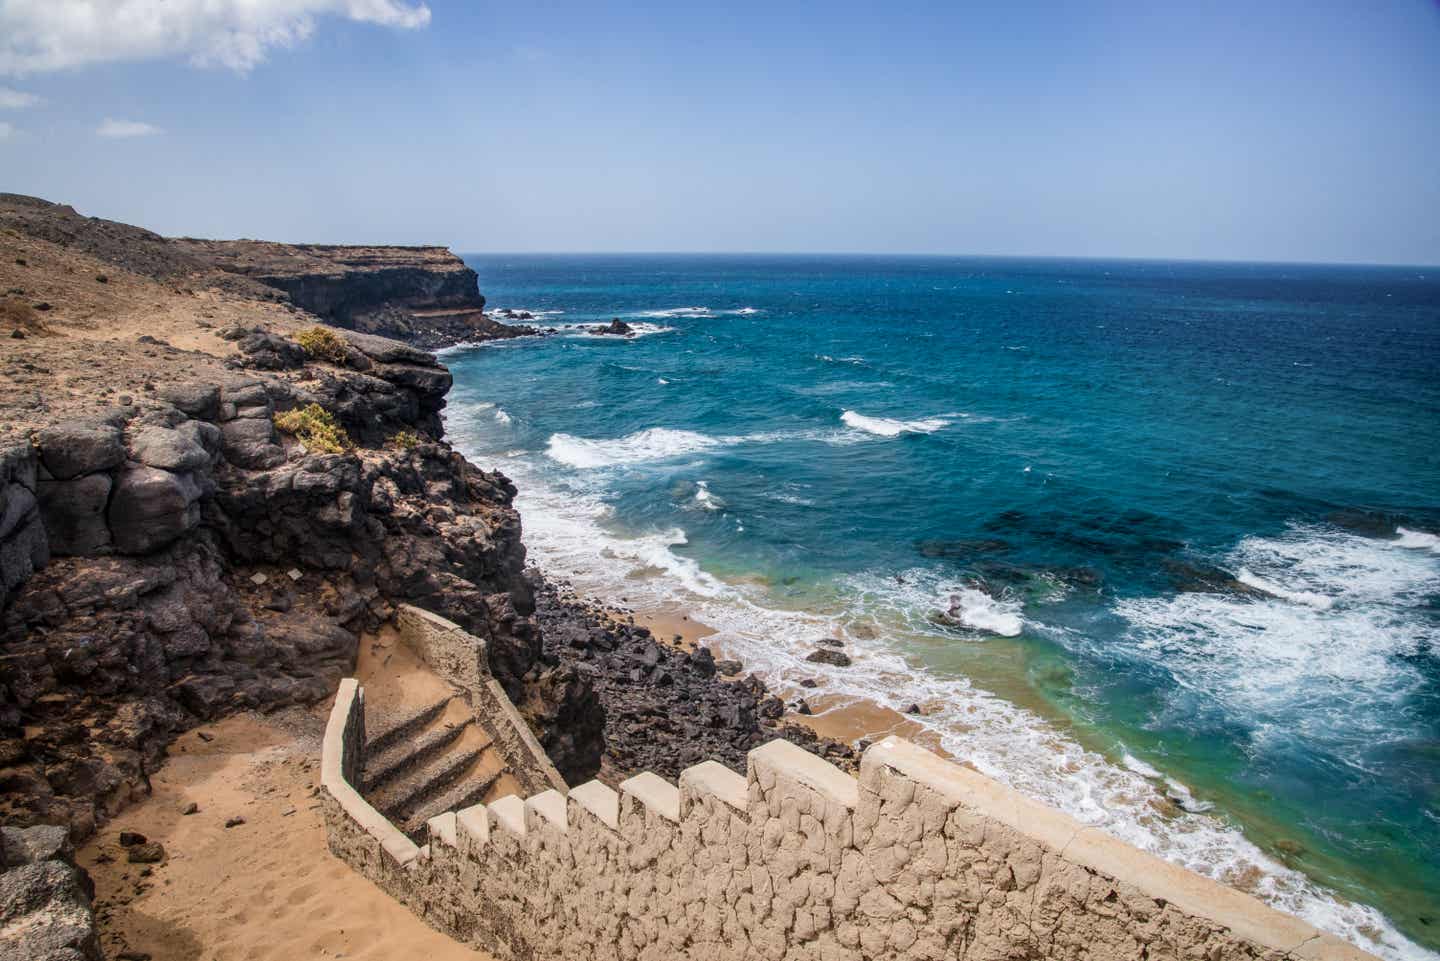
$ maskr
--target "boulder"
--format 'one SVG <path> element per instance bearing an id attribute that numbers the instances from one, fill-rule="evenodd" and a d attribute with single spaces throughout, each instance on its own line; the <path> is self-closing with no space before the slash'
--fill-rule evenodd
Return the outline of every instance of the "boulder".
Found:
<path id="1" fill-rule="evenodd" d="M 124 460 L 125 452 L 120 428 L 101 420 L 71 420 L 40 430 L 37 439 L 43 464 L 53 477 L 62 480 L 115 467 Z"/>
<path id="2" fill-rule="evenodd" d="M 433 367 L 438 365 L 434 354 L 393 339 L 349 330 L 340 329 L 336 331 L 348 342 L 371 360 L 383 364 L 405 363 Z"/>
<path id="3" fill-rule="evenodd" d="M 8 826 L 0 826 L 0 869 L 6 869 L 26 864 L 32 864 L 47 860 L 73 858 L 73 850 L 67 829 L 56 825 L 40 825 L 25 829 Z"/>
<path id="4" fill-rule="evenodd" d="M 33 516 L 37 502 L 35 494 L 27 487 L 18 483 L 8 485 L 0 490 L 0 540 L 7 538 Z"/>
<path id="5" fill-rule="evenodd" d="M 258 470 L 268 469 L 284 462 L 285 458 L 284 450 L 277 443 L 272 421 L 266 418 L 245 418 L 227 421 L 221 428 L 224 454 L 227 460 L 239 467 Z"/>
<path id="6" fill-rule="evenodd" d="M 187 433 L 161 427 L 146 427 L 132 436 L 130 443 L 130 454 L 132 458 L 148 466 L 174 472 L 196 470 L 209 465 L 210 455 L 203 445 Z"/>
<path id="7" fill-rule="evenodd" d="M 109 474 L 95 473 L 70 480 L 42 481 L 38 484 L 40 506 L 52 553 L 64 556 L 83 556 L 92 554 L 110 544 L 111 537 L 105 514 L 113 484 Z"/>
<path id="8" fill-rule="evenodd" d="M 211 384 L 194 382 L 163 386 L 158 392 L 158 396 L 189 416 L 206 420 L 213 420 L 218 417 L 220 397 L 219 387 Z"/>
<path id="9" fill-rule="evenodd" d="M 102 957 L 94 926 L 94 919 L 79 870 L 64 861 L 48 860 L 17 867 L 0 875 L 0 956 L 9 961 L 99 961 Z"/>
<path id="10" fill-rule="evenodd" d="M 161 548 L 198 524 L 200 517 L 199 500 L 202 490 L 191 474 L 179 474 L 152 467 L 137 467 L 122 472 L 108 510 L 109 526 L 116 549 L 126 554 L 145 554 Z"/>
<path id="11" fill-rule="evenodd" d="M 806 657 L 807 662 L 827 664 L 838 667 L 847 667 L 852 665 L 851 658 L 844 652 L 827 648 L 823 648 L 815 651 Z"/>
<path id="12" fill-rule="evenodd" d="M 241 352 L 245 357 L 245 366 L 266 370 L 288 370 L 303 367 L 308 359 L 305 349 L 295 342 L 268 331 L 258 330 L 241 338 L 238 345 Z"/>
<path id="13" fill-rule="evenodd" d="M 127 853 L 127 861 L 133 863 L 147 864 L 158 863 L 164 860 L 166 852 L 161 842 L 146 841 L 128 846 Z"/>

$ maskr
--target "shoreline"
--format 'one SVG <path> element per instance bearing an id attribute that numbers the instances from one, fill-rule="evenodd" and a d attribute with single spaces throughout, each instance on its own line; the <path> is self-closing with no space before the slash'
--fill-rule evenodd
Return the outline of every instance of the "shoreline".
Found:
<path id="1" fill-rule="evenodd" d="M 788 686 L 770 692 L 786 702 L 786 710 L 781 721 L 806 726 L 820 737 L 841 742 L 858 748 L 860 742 L 872 743 L 890 735 L 903 737 L 945 757 L 954 759 L 954 755 L 943 747 L 938 735 L 903 714 L 869 699 L 838 694 L 806 693 L 806 689 L 791 690 Z M 670 610 L 634 615 L 634 623 L 650 630 L 657 640 L 685 651 L 693 651 L 706 640 L 719 634 L 718 630 L 692 618 L 678 603 Z M 721 643 L 707 643 L 717 662 L 732 659 L 744 664 L 744 659 Z M 813 713 L 807 714 L 796 710 L 797 699 L 803 699 Z M 734 677 L 738 679 L 750 672 L 743 667 Z"/>

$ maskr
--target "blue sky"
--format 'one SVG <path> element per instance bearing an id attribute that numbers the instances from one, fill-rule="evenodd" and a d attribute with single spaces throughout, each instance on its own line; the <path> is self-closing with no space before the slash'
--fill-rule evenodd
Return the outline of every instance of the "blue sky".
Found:
<path id="1" fill-rule="evenodd" d="M 0 188 L 70 202 L 84 212 L 143 224 L 169 234 L 334 242 L 435 242 L 466 251 L 860 251 L 1440 263 L 1440 7 L 1432 0 L 1378 2 L 865 4 L 494 3 L 403 0 L 252 0 L 248 21 L 238 0 L 126 0 L 139 18 L 95 27 L 54 13 L 86 0 L 0 0 Z M 165 31 L 143 21 L 146 8 L 169 10 Z"/>

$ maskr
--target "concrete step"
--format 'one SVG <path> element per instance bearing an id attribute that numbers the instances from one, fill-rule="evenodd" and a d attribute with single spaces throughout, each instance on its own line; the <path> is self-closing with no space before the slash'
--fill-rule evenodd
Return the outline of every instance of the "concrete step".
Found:
<path id="1" fill-rule="evenodd" d="M 473 723 L 469 718 L 457 723 L 437 726 L 413 738 L 402 740 L 378 755 L 369 752 L 364 765 L 364 793 L 370 794 L 412 769 L 420 765 L 449 748 Z"/>
<path id="2" fill-rule="evenodd" d="M 490 774 L 461 780 L 445 792 L 422 805 L 402 823 L 397 825 L 401 831 L 418 843 L 423 843 L 421 836 L 426 830 L 427 821 L 440 814 L 464 808 L 483 801 L 486 794 L 507 770 L 503 768 Z"/>
<path id="3" fill-rule="evenodd" d="M 380 790 L 370 800 L 371 804 L 394 824 L 404 823 L 412 811 L 430 799 L 444 792 L 453 784 L 465 776 L 481 756 L 482 750 L 477 748 L 447 753 L 409 772 Z"/>
<path id="4" fill-rule="evenodd" d="M 367 741 L 366 746 L 367 757 L 376 756 L 428 726 L 443 713 L 454 696 L 445 696 L 413 713 L 393 722 L 380 733 L 372 735 L 368 733 L 374 729 L 370 717 L 366 718 Z"/>

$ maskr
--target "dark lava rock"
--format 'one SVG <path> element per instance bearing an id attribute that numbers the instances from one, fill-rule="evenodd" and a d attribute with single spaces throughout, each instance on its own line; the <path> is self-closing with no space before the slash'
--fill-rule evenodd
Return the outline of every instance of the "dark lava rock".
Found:
<path id="1" fill-rule="evenodd" d="M 145 835 L 137 832 L 123 831 L 119 833 L 118 842 L 123 848 L 146 843 L 148 839 Z"/>
<path id="2" fill-rule="evenodd" d="M 179 474 L 153 467 L 135 467 L 121 473 L 108 507 L 108 522 L 116 548 L 123 553 L 134 554 L 149 553 L 168 544 L 199 523 L 201 488 L 190 474 Z"/>
<path id="3" fill-rule="evenodd" d="M 993 539 L 959 540 L 924 540 L 916 542 L 916 549 L 923 556 L 931 558 L 964 558 L 978 554 L 1004 552 L 1012 549 L 1012 545 L 1007 541 L 997 538 Z"/>
<path id="4" fill-rule="evenodd" d="M 160 842 L 147 842 L 131 845 L 127 851 L 127 861 L 134 863 L 148 864 L 162 862 L 165 857 L 165 849 Z"/>
<path id="5" fill-rule="evenodd" d="M 36 442 L 44 466 L 55 479 L 63 480 L 115 467 L 125 459 L 125 452 L 120 428 L 103 420 L 70 420 L 38 431 Z"/>
<path id="6" fill-rule="evenodd" d="M 609 335 L 618 335 L 622 336 L 631 334 L 633 331 L 630 325 L 622 321 L 618 318 L 613 318 L 609 325 L 599 325 L 591 328 L 592 332 L 596 334 Z"/>
<path id="7" fill-rule="evenodd" d="M 731 659 L 716 661 L 714 665 L 717 673 L 729 676 L 735 676 L 740 674 L 743 670 L 743 665 L 740 661 Z"/>
<path id="8" fill-rule="evenodd" d="M 807 662 L 827 664 L 838 667 L 847 667 L 852 665 L 851 658 L 845 652 L 828 649 L 821 649 L 813 652 L 805 658 Z"/>
<path id="9" fill-rule="evenodd" d="M 1228 572 L 1217 567 L 1167 558 L 1164 564 L 1173 586 L 1177 591 L 1186 592 L 1228 594 L 1259 599 L 1267 599 L 1275 597 L 1270 592 L 1244 583 Z"/>
<path id="10" fill-rule="evenodd" d="M 37 490 L 41 510 L 52 554 L 81 556 L 94 553 L 110 543 L 111 537 L 105 514 L 113 484 L 110 475 L 103 473 L 95 473 L 69 480 L 39 481 Z"/>
<path id="11" fill-rule="evenodd" d="M 912 703 L 904 709 L 904 713 L 912 715 L 920 715 L 922 712 L 920 706 L 916 703 Z"/>
<path id="12" fill-rule="evenodd" d="M 836 648 L 843 648 L 844 642 L 838 639 L 826 637 L 828 638 L 818 638 L 817 643 L 821 645 Z"/>
<path id="13" fill-rule="evenodd" d="M 543 633 L 545 659 L 574 666 L 585 674 L 598 702 L 596 739 L 560 745 L 564 762 L 557 755 L 553 733 L 540 739 L 571 784 L 598 770 L 601 754 L 618 771 L 629 775 L 646 769 L 674 780 L 684 769 L 705 760 L 714 760 L 743 773 L 747 752 L 779 736 L 811 751 L 853 766 L 854 752 L 846 745 L 825 741 L 801 725 L 776 725 L 784 707 L 754 675 L 733 681 L 717 675 L 717 665 L 706 647 L 684 657 L 668 652 L 663 669 L 645 670 L 642 665 L 656 645 L 648 630 L 609 618 L 604 611 L 561 593 L 543 579 L 533 578 L 536 619 Z M 573 638 L 582 632 L 590 641 L 577 648 Z M 593 745 L 593 756 L 575 749 Z M 741 670 L 737 663 L 724 666 Z"/>
<path id="14" fill-rule="evenodd" d="M 226 829 L 239 826 L 246 824 L 245 818 L 240 816 L 233 816 L 224 821 L 224 826 Z"/>

